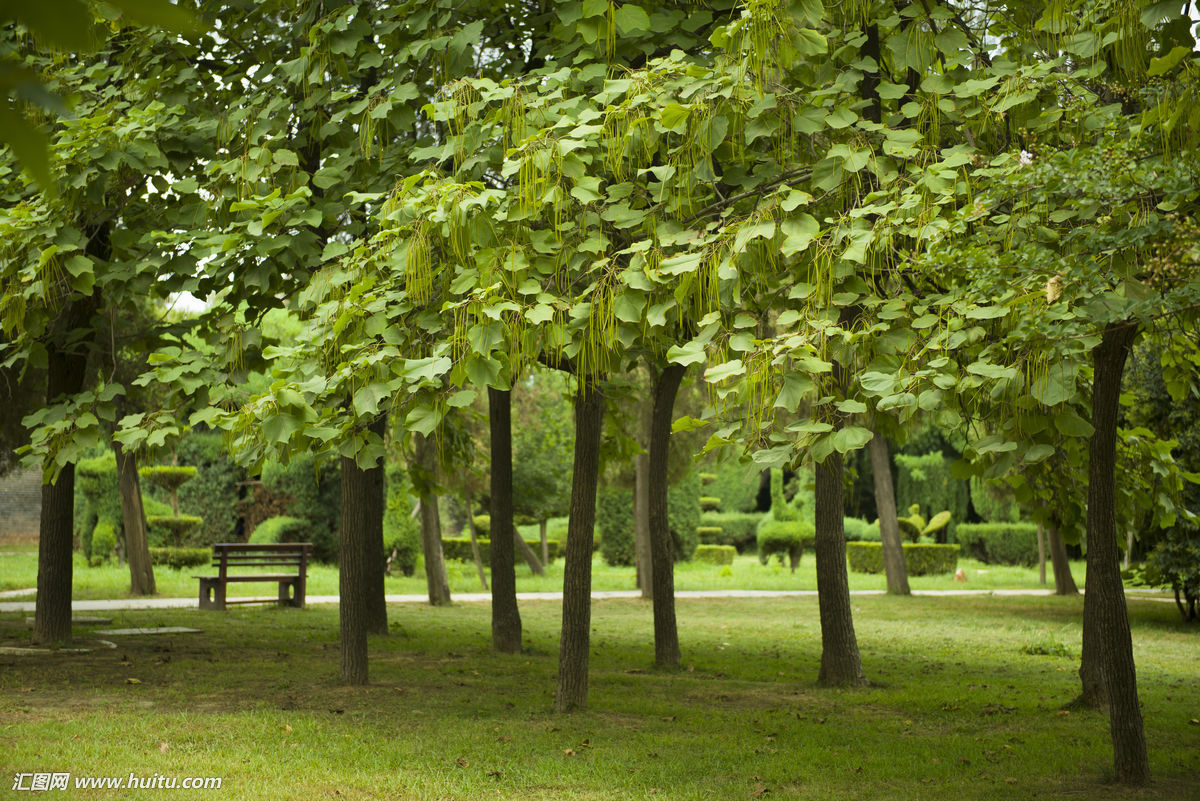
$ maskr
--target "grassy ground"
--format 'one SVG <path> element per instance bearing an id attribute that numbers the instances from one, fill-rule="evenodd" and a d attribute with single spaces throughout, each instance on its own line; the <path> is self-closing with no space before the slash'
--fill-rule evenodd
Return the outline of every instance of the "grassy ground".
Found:
<path id="1" fill-rule="evenodd" d="M 523 604 L 526 653 L 505 658 L 489 653 L 490 612 L 483 604 L 391 607 L 392 636 L 371 640 L 371 684 L 363 689 L 338 686 L 337 610 L 240 609 L 220 614 L 182 610 L 114 613 L 116 625 L 182 625 L 203 628 L 201 634 L 122 637 L 116 650 L 0 657 L 0 768 L 13 772 L 65 771 L 77 776 L 221 776 L 224 799 L 736 799 L 761 797 L 831 801 L 842 799 L 1194 799 L 1200 796 L 1200 633 L 1182 625 L 1172 605 L 1134 599 L 1130 607 L 1154 783 L 1134 792 L 1105 785 L 1111 763 L 1105 715 L 1061 709 L 1077 690 L 1081 598 L 928 597 L 903 599 L 870 596 L 854 600 L 855 620 L 870 688 L 845 692 L 815 687 L 821 639 L 815 598 L 680 600 L 679 616 L 686 671 L 654 672 L 651 607 L 640 600 L 601 601 L 594 604 L 590 707 L 565 717 L 552 712 L 560 606 L 550 601 Z M 92 790 L 62 797 L 161 799 L 162 790 Z M 10 644 L 29 640 L 22 615 L 2 615 L 0 638 Z"/>
<path id="2" fill-rule="evenodd" d="M 678 564 L 675 569 L 676 588 L 682 590 L 731 589 L 788 590 L 816 590 L 815 561 L 808 553 L 795 574 L 773 561 L 764 567 L 754 556 L 740 556 L 729 569 L 697 562 Z M 966 584 L 954 582 L 951 575 L 912 577 L 910 583 L 914 589 L 1042 589 L 1036 570 L 980 563 L 962 558 L 959 563 L 969 578 Z M 90 568 L 81 555 L 76 554 L 74 570 L 74 599 L 81 600 L 129 597 L 129 568 L 116 564 Z M 36 587 L 37 565 L 36 547 L 0 549 L 0 590 Z M 154 570 L 160 597 L 190 597 L 198 594 L 198 583 L 193 576 L 211 574 L 211 569 L 203 567 L 175 570 L 160 566 Z M 609 567 L 598 555 L 593 562 L 593 588 L 597 590 L 631 590 L 636 587 L 633 567 Z M 523 563 L 518 566 L 518 591 L 560 591 L 562 587 L 562 560 L 549 565 L 545 577 L 535 577 Z M 473 563 L 449 562 L 448 571 L 452 593 L 475 592 L 482 590 Z M 307 592 L 311 595 L 337 595 L 338 579 L 336 567 L 316 564 L 310 570 Z M 412 577 L 388 577 L 385 591 L 397 594 L 420 594 L 426 591 L 422 568 Z M 883 589 L 886 585 L 883 575 L 850 574 L 851 589 Z M 230 595 L 270 595 L 273 590 L 262 584 L 230 585 Z M 1083 561 L 1071 565 L 1077 582 L 1082 586 L 1084 575 Z"/>

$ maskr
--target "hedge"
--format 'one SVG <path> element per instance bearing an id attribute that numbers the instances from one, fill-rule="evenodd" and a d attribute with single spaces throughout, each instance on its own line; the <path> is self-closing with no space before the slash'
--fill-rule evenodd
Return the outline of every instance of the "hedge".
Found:
<path id="1" fill-rule="evenodd" d="M 908 576 L 953 573 L 956 569 L 960 547 L 956 544 L 904 543 L 902 545 Z M 876 574 L 885 572 L 882 548 L 881 543 L 865 542 L 852 542 L 845 545 L 850 569 L 855 572 Z"/>
<path id="2" fill-rule="evenodd" d="M 708 563 L 716 565 L 731 565 L 737 552 L 733 546 L 725 545 L 714 545 L 702 544 L 698 546 L 694 557 L 696 561 Z"/>
<path id="3" fill-rule="evenodd" d="M 756 511 L 761 479 L 762 468 L 752 462 L 742 463 L 730 460 L 717 464 L 713 473 L 701 473 L 705 494 L 720 498 L 722 508 L 731 513 L 738 512 L 747 513 Z M 712 476 L 711 480 L 703 480 L 708 476 Z"/>
<path id="4" fill-rule="evenodd" d="M 894 456 L 897 469 L 896 490 L 897 507 L 901 510 L 909 509 L 914 504 L 931 512 L 947 510 L 951 513 L 951 521 L 944 532 L 948 542 L 956 542 L 957 525 L 966 519 L 970 494 L 967 482 L 953 478 L 950 471 L 950 462 L 940 450 L 917 456 L 902 454 Z"/>
<path id="5" fill-rule="evenodd" d="M 296 537 L 306 528 L 307 521 L 300 518 L 285 516 L 277 516 L 259 523 L 251 534 L 249 542 L 253 544 L 273 544 L 297 541 Z"/>
<path id="6" fill-rule="evenodd" d="M 762 513 L 722 512 L 706 512 L 701 515 L 701 526 L 697 529 L 702 543 L 709 544 L 734 546 L 739 553 L 752 552 L 756 547 L 758 525 L 766 516 Z M 719 529 L 720 533 L 714 533 L 711 529 Z"/>
<path id="7" fill-rule="evenodd" d="M 210 548 L 177 548 L 166 547 L 162 548 L 150 548 L 149 553 L 152 565 L 164 565 L 177 570 L 185 568 L 208 565 L 211 561 L 213 555 Z"/>
<path id="8" fill-rule="evenodd" d="M 959 524 L 957 533 L 958 541 L 962 546 L 966 555 L 986 563 L 1031 566 L 1038 562 L 1037 541 L 1037 526 L 1032 523 L 1012 523 L 998 522 L 978 524 Z"/>
<path id="9" fill-rule="evenodd" d="M 474 562 L 470 538 L 466 537 L 442 538 L 443 554 L 444 558 L 468 562 Z M 481 561 L 485 566 L 490 565 L 490 538 L 477 537 Z M 560 557 L 565 550 L 565 544 L 554 540 L 548 541 L 549 554 L 551 562 Z M 529 546 L 540 553 L 540 541 L 526 541 Z"/>
<path id="10" fill-rule="evenodd" d="M 757 536 L 758 553 L 760 561 L 765 564 L 771 555 L 778 555 L 781 561 L 787 556 L 793 573 L 799 564 L 804 549 L 812 547 L 815 540 L 813 526 L 807 522 L 796 520 L 777 520 L 765 517 L 758 527 Z"/>

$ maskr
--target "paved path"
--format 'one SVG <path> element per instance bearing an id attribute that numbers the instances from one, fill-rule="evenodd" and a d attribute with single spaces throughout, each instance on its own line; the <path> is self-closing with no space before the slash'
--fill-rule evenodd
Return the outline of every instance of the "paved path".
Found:
<path id="1" fill-rule="evenodd" d="M 72 612 L 185 608 L 198 609 L 198 598 L 131 598 L 110 600 L 79 600 L 72 603 Z M 816 597 L 816 590 L 680 590 L 676 592 L 676 598 L 763 598 Z M 1052 590 L 1004 589 L 987 590 L 953 589 L 949 590 L 913 590 L 913 596 L 958 596 L 1033 597 L 1054 595 Z M 562 601 L 562 592 L 517 592 L 518 601 Z M 597 591 L 592 593 L 593 600 L 640 598 L 640 591 Z M 1175 603 L 1173 598 L 1156 591 L 1127 591 L 1128 598 Z M 391 604 L 427 603 L 428 597 L 424 594 L 386 595 L 386 601 Z M 490 603 L 490 593 L 457 593 L 453 597 L 454 603 Z M 34 612 L 35 604 L 31 601 L 21 602 L 0 602 L 0 612 Z M 306 599 L 308 604 L 337 604 L 339 599 L 336 595 L 310 596 Z M 867 596 L 884 595 L 883 590 L 851 590 L 851 596 Z M 260 599 L 263 603 L 274 603 L 278 598 L 265 596 Z"/>

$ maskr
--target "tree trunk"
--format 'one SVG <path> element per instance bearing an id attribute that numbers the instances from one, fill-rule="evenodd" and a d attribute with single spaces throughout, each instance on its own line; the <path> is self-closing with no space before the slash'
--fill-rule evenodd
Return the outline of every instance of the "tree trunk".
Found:
<path id="1" fill-rule="evenodd" d="M 600 445 L 603 417 L 603 397 L 599 387 L 581 376 L 575 407 L 575 422 L 576 432 L 568 531 L 565 559 L 560 654 L 556 693 L 556 710 L 563 711 L 585 707 L 587 700 L 590 635 L 591 572 Z"/>
<path id="2" fill-rule="evenodd" d="M 155 579 L 147 542 L 147 527 L 140 488 L 136 455 L 123 449 L 121 443 L 114 441 L 112 445 L 115 454 L 126 551 L 131 581 L 131 593 L 135 595 L 152 595 L 156 593 Z"/>
<path id="3" fill-rule="evenodd" d="M 467 510 L 467 529 L 471 544 L 473 561 L 477 569 L 477 574 L 483 590 L 487 591 L 489 587 L 485 570 L 482 562 L 478 539 L 478 534 L 475 523 L 473 497 L 468 487 L 464 492 L 464 500 Z"/>
<path id="4" fill-rule="evenodd" d="M 344 684 L 358 685 L 367 684 L 368 678 L 367 637 L 371 626 L 369 597 L 371 589 L 371 548 L 368 542 L 374 531 L 381 542 L 381 508 L 375 507 L 371 471 L 361 469 L 353 458 L 343 457 L 341 461 L 341 507 L 339 565 L 339 617 L 341 648 L 341 679 Z"/>
<path id="5" fill-rule="evenodd" d="M 33 640 L 41 644 L 58 644 L 70 642 L 71 634 L 71 607 L 73 568 L 73 525 L 75 485 L 75 465 L 71 463 L 63 466 L 54 483 L 43 483 L 40 519 L 38 573 Z M 47 348 L 47 404 L 54 403 L 62 396 L 71 396 L 81 391 L 85 376 L 87 357 L 81 354 L 65 352 L 51 343 Z M 72 309 L 68 311 L 67 329 L 79 327 L 72 322 L 83 314 L 80 310 Z M 44 478 L 50 478 L 48 468 Z"/>
<path id="6" fill-rule="evenodd" d="M 534 575 L 545 576 L 545 570 L 542 563 L 537 554 L 527 542 L 521 537 L 514 524 L 512 529 L 513 535 L 513 542 L 515 547 L 531 570 Z"/>
<path id="7" fill-rule="evenodd" d="M 367 575 L 366 580 L 367 625 L 368 635 L 385 635 L 389 633 L 387 617 L 385 578 L 387 563 L 383 540 L 383 520 L 386 507 L 386 469 L 382 457 L 377 464 L 362 472 L 363 490 L 365 494 L 360 500 L 370 507 L 369 528 L 362 533 L 365 551 Z M 388 417 L 384 414 L 370 424 L 369 430 L 382 440 L 386 437 Z"/>
<path id="8" fill-rule="evenodd" d="M 512 479 L 511 392 L 488 387 L 491 451 L 490 504 L 490 560 L 492 576 L 492 627 L 493 647 L 500 653 L 520 653 L 522 640 L 522 624 L 516 598 Z"/>
<path id="9" fill-rule="evenodd" d="M 665 668 L 678 668 L 681 657 L 676 620 L 673 572 L 674 548 L 669 526 L 668 505 L 668 462 L 673 409 L 679 386 L 686 371 L 686 365 L 668 364 L 657 376 L 654 387 L 654 401 L 649 440 L 648 520 L 651 551 L 651 573 L 653 596 L 656 667 Z"/>
<path id="10" fill-rule="evenodd" d="M 428 436 L 416 434 L 416 460 L 428 477 L 428 483 L 422 490 L 419 498 L 421 525 L 421 533 L 429 600 L 433 606 L 448 605 L 451 600 L 442 547 L 440 520 L 437 505 L 437 497 L 434 492 L 432 483 L 436 476 L 436 457 L 433 444 Z M 496 578 L 493 573 L 493 585 Z"/>
<path id="11" fill-rule="evenodd" d="M 1038 562 L 1039 570 L 1039 584 L 1046 584 L 1046 553 L 1045 530 L 1044 526 L 1039 523 L 1037 527 Z"/>
<path id="12" fill-rule="evenodd" d="M 1084 606 L 1084 659 L 1089 657 L 1088 639 L 1097 665 L 1087 673 L 1098 676 L 1108 702 L 1116 781 L 1128 785 L 1144 785 L 1150 778 L 1142 715 L 1139 706 L 1130 627 L 1121 577 L 1115 515 L 1115 459 L 1119 397 L 1122 375 L 1128 353 L 1137 332 L 1135 324 L 1109 324 L 1092 353 L 1094 373 L 1092 408 L 1093 434 L 1090 441 L 1089 456 L 1087 579 Z"/>
<path id="13" fill-rule="evenodd" d="M 1046 531 L 1057 595 L 1077 595 L 1078 591 L 1071 570 L 1063 539 L 1057 527 L 1048 526 Z"/>
<path id="14" fill-rule="evenodd" d="M 876 431 L 869 445 L 869 453 L 873 472 L 875 493 L 887 582 L 887 593 L 898 595 L 911 595 L 908 581 L 906 565 L 897 520 L 897 509 L 886 438 Z"/>
<path id="15" fill-rule="evenodd" d="M 822 654 L 818 680 L 820 684 L 830 686 L 865 685 L 867 681 L 864 674 L 853 624 L 848 583 L 843 517 L 844 513 L 843 462 L 840 453 L 833 451 L 815 469 L 815 542 L 818 594 L 822 636 Z"/>
<path id="16" fill-rule="evenodd" d="M 547 532 L 548 522 L 545 518 L 539 521 L 539 533 L 543 565 L 548 564 L 550 561 Z"/>
<path id="17" fill-rule="evenodd" d="M 649 453 L 640 453 L 635 458 L 634 519 L 636 583 L 643 599 L 653 598 L 652 587 L 652 553 L 650 541 L 649 510 Z"/>

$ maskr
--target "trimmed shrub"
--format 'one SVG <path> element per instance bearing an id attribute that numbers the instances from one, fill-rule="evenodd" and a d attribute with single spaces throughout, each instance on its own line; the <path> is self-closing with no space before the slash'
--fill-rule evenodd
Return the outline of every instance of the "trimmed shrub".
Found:
<path id="1" fill-rule="evenodd" d="M 318 561 L 336 561 L 339 544 L 340 514 L 340 463 L 334 459 L 315 462 L 313 454 L 306 453 L 295 456 L 287 465 L 269 462 L 264 467 L 261 478 L 264 487 L 273 494 L 291 497 L 281 511 L 285 515 L 306 520 L 306 529 L 296 535 L 299 540 L 313 543 L 313 558 Z"/>
<path id="2" fill-rule="evenodd" d="M 389 570 L 395 569 L 405 576 L 412 576 L 415 572 L 420 549 L 420 521 L 413 513 L 416 506 L 416 499 L 406 472 L 398 463 L 389 463 L 386 469 L 386 503 L 383 522 L 383 532 L 385 556 L 389 561 Z"/>
<path id="3" fill-rule="evenodd" d="M 706 486 L 717 480 L 717 474 L 709 472 L 700 472 L 699 476 L 702 486 Z"/>
<path id="4" fill-rule="evenodd" d="M 723 530 L 720 526 L 706 526 L 702 525 L 697 528 L 697 533 L 700 539 L 701 545 L 712 544 L 722 544 Z"/>
<path id="5" fill-rule="evenodd" d="M 161 465 L 152 465 L 139 468 L 138 472 L 141 479 L 154 484 L 169 494 L 174 493 L 185 483 L 195 478 L 198 472 L 197 468 L 193 466 Z"/>
<path id="6" fill-rule="evenodd" d="M 490 537 L 490 514 L 481 514 L 473 517 L 477 537 Z"/>
<path id="7" fill-rule="evenodd" d="M 246 471 L 226 453 L 222 434 L 210 432 L 191 432 L 181 439 L 175 452 L 181 464 L 197 468 L 196 476 L 177 489 L 181 514 L 201 516 L 203 520 L 200 530 L 192 536 L 197 545 L 208 545 L 240 541 L 239 532 L 240 502 L 245 491 Z"/>
<path id="8" fill-rule="evenodd" d="M 787 556 L 793 573 L 799 564 L 804 549 L 812 547 L 815 540 L 815 533 L 811 524 L 797 520 L 776 520 L 765 517 L 758 527 L 757 537 L 759 560 L 765 565 L 771 555 L 777 555 L 782 563 L 785 555 Z"/>
<path id="9" fill-rule="evenodd" d="M 306 523 L 303 519 L 286 516 L 277 516 L 264 521 L 256 526 L 249 539 L 250 544 L 273 544 L 297 541 L 295 537 L 305 529 Z"/>
<path id="10" fill-rule="evenodd" d="M 967 555 L 985 563 L 1032 566 L 1037 563 L 1037 526 L 1032 523 L 999 522 L 1001 523 L 963 524 L 958 525 L 958 540 Z"/>
<path id="11" fill-rule="evenodd" d="M 1017 523 L 1020 518 L 1020 508 L 1015 502 L 1011 488 L 1006 485 L 993 482 L 985 482 L 978 477 L 972 477 L 969 483 L 971 503 L 976 513 L 986 523 Z"/>
<path id="12" fill-rule="evenodd" d="M 186 547 L 191 543 L 193 534 L 201 528 L 202 518 L 193 516 L 184 516 L 176 517 L 169 515 L 147 515 L 147 536 L 149 544 L 154 547 Z"/>
<path id="13" fill-rule="evenodd" d="M 959 548 L 958 544 L 912 543 L 902 543 L 907 571 L 909 575 L 930 575 L 952 573 L 956 570 Z M 872 542 L 850 542 L 846 547 L 850 570 L 855 572 L 868 573 L 885 573 L 882 544 Z"/>
<path id="14" fill-rule="evenodd" d="M 178 548 L 165 547 L 148 549 L 152 565 L 166 566 L 178 570 L 189 567 L 203 566 L 209 564 L 212 558 L 211 548 Z"/>
<path id="15" fill-rule="evenodd" d="M 105 520 L 96 524 L 91 539 L 91 552 L 88 563 L 93 566 L 98 566 L 109 561 L 114 554 L 117 542 L 115 528 L 110 521 Z"/>
<path id="16" fill-rule="evenodd" d="M 955 542 L 957 524 L 966 519 L 969 499 L 969 486 L 966 482 L 953 478 L 950 471 L 950 461 L 939 450 L 918 456 L 896 454 L 895 459 L 897 468 L 896 497 L 898 509 L 908 509 L 914 505 L 926 509 L 949 510 L 951 518 L 944 535 L 948 542 Z"/>
<path id="17" fill-rule="evenodd" d="M 674 548 L 673 556 L 675 561 L 688 561 L 693 558 L 696 548 L 700 543 L 697 531 L 701 518 L 700 495 L 701 487 L 699 478 L 695 470 L 690 472 L 667 490 L 668 522 Z"/>
<path id="18" fill-rule="evenodd" d="M 702 544 L 698 546 L 694 557 L 696 561 L 708 563 L 716 565 L 731 565 L 737 552 L 733 546 L 723 545 L 714 545 Z"/>
<path id="19" fill-rule="evenodd" d="M 772 518 L 777 521 L 790 521 L 799 519 L 799 512 L 795 507 L 787 503 L 784 492 L 783 471 L 777 468 L 772 468 L 770 472 L 770 489 L 771 505 L 770 509 Z"/>
<path id="20" fill-rule="evenodd" d="M 730 513 L 751 513 L 757 510 L 758 496 L 760 485 L 762 468 L 751 462 L 724 461 L 716 465 L 712 473 L 702 473 L 701 478 L 707 495 L 721 498 L 722 509 Z M 712 476 L 710 480 L 705 480 L 704 476 Z"/>
<path id="21" fill-rule="evenodd" d="M 846 542 L 866 541 L 871 542 L 879 542 L 881 537 L 878 522 L 872 523 L 854 517 L 844 517 L 843 522 Z"/>
<path id="22" fill-rule="evenodd" d="M 97 457 L 79 460 L 75 470 L 75 533 L 80 542 L 83 553 L 90 558 L 93 550 L 94 529 L 99 521 L 107 521 L 114 529 L 114 546 L 116 528 L 121 526 L 121 509 L 117 484 L 115 456 L 109 451 Z"/>
<path id="23" fill-rule="evenodd" d="M 701 515 L 701 525 L 698 529 L 702 543 L 710 544 L 733 545 L 741 554 L 756 549 L 758 524 L 766 517 L 761 513 L 721 512 L 706 512 Z M 711 529 L 718 529 L 720 534 L 713 533 Z M 708 530 L 708 534 L 703 533 Z"/>
<path id="24" fill-rule="evenodd" d="M 698 499 L 701 510 L 705 512 L 720 511 L 722 505 L 721 498 L 714 496 L 700 496 Z"/>
<path id="25" fill-rule="evenodd" d="M 473 563 L 473 557 L 470 537 L 452 537 L 442 539 L 444 558 Z M 481 561 L 487 567 L 490 563 L 490 538 L 477 537 Z M 560 557 L 564 549 L 564 544 L 554 540 L 548 540 L 548 549 L 551 562 Z M 540 553 L 540 542 L 525 540 L 529 546 Z M 519 563 L 524 564 L 522 560 L 518 559 Z"/>

